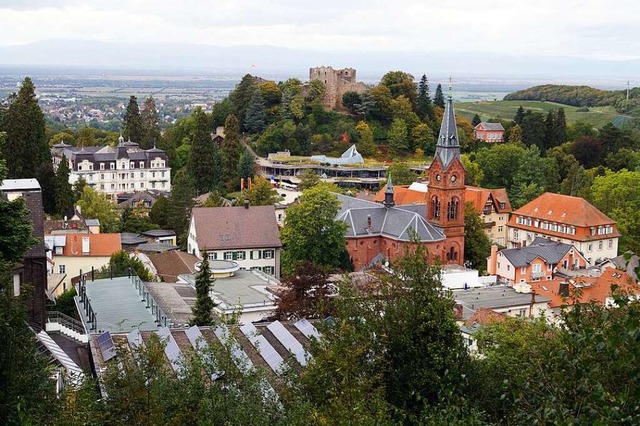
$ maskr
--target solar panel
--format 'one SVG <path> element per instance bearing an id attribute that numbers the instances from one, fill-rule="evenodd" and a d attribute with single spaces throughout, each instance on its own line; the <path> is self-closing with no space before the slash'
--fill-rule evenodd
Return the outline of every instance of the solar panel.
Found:
<path id="1" fill-rule="evenodd" d="M 181 362 L 182 354 L 179 348 L 168 327 L 161 327 L 156 333 L 166 344 L 164 350 L 166 355 L 169 360 L 174 371 L 179 372 L 182 370 L 182 366 Z"/>
<path id="2" fill-rule="evenodd" d="M 97 337 L 97 342 L 104 362 L 109 360 L 116 356 L 116 350 L 111 336 L 108 330 Z"/>
<path id="3" fill-rule="evenodd" d="M 226 325 L 224 324 L 218 324 L 214 330 L 214 333 L 223 345 L 231 347 L 233 358 L 236 365 L 243 373 L 247 373 L 253 368 L 253 364 L 247 355 L 236 341 L 230 341 L 231 335 Z"/>
<path id="4" fill-rule="evenodd" d="M 293 335 L 285 328 L 283 324 L 276 320 L 267 327 L 272 334 L 283 344 L 283 346 L 293 354 L 300 365 L 305 366 L 307 365 L 307 357 L 310 356 L 301 343 L 297 341 Z"/>
<path id="5" fill-rule="evenodd" d="M 251 323 L 248 323 L 239 328 L 241 331 L 256 349 L 274 372 L 279 374 L 284 366 L 284 360 L 267 340 L 265 337 L 259 334 L 255 326 Z"/>
<path id="6" fill-rule="evenodd" d="M 195 351 L 207 359 L 213 366 L 214 360 L 212 354 L 208 350 L 208 345 L 198 326 L 193 326 L 185 331 L 185 333 Z M 214 380 L 224 375 L 224 372 L 219 371 L 211 375 L 211 379 Z"/>
<path id="7" fill-rule="evenodd" d="M 307 319 L 304 318 L 293 324 L 303 335 L 309 339 L 314 338 L 319 340 L 321 338 L 321 334 L 319 332 Z"/>
<path id="8" fill-rule="evenodd" d="M 140 333 L 139 329 L 135 329 L 133 330 L 127 334 L 127 338 L 129 345 L 131 349 L 135 350 L 141 347 L 144 347 L 144 342 Z"/>

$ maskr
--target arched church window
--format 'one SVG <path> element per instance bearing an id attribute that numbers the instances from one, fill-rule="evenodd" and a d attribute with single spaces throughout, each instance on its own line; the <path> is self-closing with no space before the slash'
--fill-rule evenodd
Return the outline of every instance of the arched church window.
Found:
<path id="1" fill-rule="evenodd" d="M 440 202 L 438 197 L 436 196 L 435 195 L 432 199 L 431 208 L 432 212 L 432 216 L 435 220 L 440 218 Z"/>
<path id="2" fill-rule="evenodd" d="M 447 206 L 447 216 L 448 220 L 455 220 L 458 218 L 459 210 L 459 202 L 458 198 L 453 197 L 448 203 Z"/>

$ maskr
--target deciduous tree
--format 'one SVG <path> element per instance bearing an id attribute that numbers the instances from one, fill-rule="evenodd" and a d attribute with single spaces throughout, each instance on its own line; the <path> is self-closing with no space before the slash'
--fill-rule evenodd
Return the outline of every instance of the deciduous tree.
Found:
<path id="1" fill-rule="evenodd" d="M 284 248 L 282 264 L 285 274 L 292 272 L 296 265 L 307 260 L 330 269 L 336 268 L 340 265 L 342 254 L 345 250 L 345 235 L 346 226 L 343 222 L 335 220 L 339 207 L 339 200 L 327 190 L 319 185 L 303 192 L 297 205 L 288 208 L 284 226 L 281 234 L 281 238 Z"/>

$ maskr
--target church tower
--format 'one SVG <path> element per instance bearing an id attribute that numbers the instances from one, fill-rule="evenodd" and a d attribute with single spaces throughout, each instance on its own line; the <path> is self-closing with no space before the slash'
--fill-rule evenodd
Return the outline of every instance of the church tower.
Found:
<path id="1" fill-rule="evenodd" d="M 465 171 L 460 156 L 460 149 L 450 85 L 448 98 L 446 103 L 434 158 L 429 170 L 429 176 L 427 218 L 432 224 L 441 228 L 447 238 L 443 246 L 438 254 L 443 262 L 463 265 L 464 259 L 464 219 Z"/>

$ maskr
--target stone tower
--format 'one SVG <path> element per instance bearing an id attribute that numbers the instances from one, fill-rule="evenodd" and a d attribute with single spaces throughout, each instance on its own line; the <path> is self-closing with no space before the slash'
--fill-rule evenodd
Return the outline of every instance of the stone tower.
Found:
<path id="1" fill-rule="evenodd" d="M 460 156 L 460 148 L 450 87 L 450 92 L 446 104 L 433 162 L 429 169 L 429 201 L 427 219 L 433 224 L 443 229 L 447 238 L 442 251 L 438 254 L 443 262 L 463 265 L 464 259 L 464 217 L 465 171 Z"/>
<path id="2" fill-rule="evenodd" d="M 322 101 L 325 108 L 330 109 L 338 108 L 342 106 L 342 97 L 346 92 L 353 91 L 359 93 L 363 93 L 366 89 L 366 85 L 356 82 L 356 70 L 352 68 L 346 68 L 335 70 L 330 66 L 322 66 L 320 67 L 310 68 L 309 78 L 311 82 L 314 80 L 321 81 L 325 86 L 325 95 Z"/>

